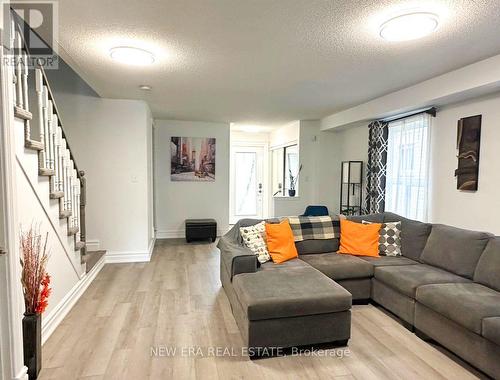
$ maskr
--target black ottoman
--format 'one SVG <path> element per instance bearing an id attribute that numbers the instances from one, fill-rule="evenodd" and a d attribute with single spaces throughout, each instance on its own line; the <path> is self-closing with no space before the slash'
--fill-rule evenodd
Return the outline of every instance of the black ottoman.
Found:
<path id="1" fill-rule="evenodd" d="M 216 220 L 212 219 L 187 219 L 185 222 L 185 232 L 186 240 L 188 243 L 194 240 L 206 239 L 210 239 L 215 242 L 217 234 L 217 224 Z"/>

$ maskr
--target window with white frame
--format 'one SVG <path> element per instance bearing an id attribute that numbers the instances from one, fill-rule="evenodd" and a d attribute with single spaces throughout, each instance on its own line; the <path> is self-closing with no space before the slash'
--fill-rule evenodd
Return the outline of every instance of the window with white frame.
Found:
<path id="1" fill-rule="evenodd" d="M 272 148 L 271 153 L 272 168 L 271 172 L 272 176 L 272 184 L 273 196 L 288 196 L 288 192 L 291 188 L 291 175 L 295 178 L 298 176 L 299 170 L 299 150 L 297 144 L 287 146 L 273 149 Z M 298 196 L 298 181 L 297 181 L 294 188 L 296 192 Z"/>
<path id="2" fill-rule="evenodd" d="M 428 209 L 429 177 L 429 159 L 431 115 L 424 113 L 389 123 L 386 187 L 385 211 L 390 211 L 411 219 L 426 221 Z"/>

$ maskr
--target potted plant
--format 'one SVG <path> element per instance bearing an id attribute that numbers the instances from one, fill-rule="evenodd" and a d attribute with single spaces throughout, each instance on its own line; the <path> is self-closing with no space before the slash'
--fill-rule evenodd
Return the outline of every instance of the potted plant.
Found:
<path id="1" fill-rule="evenodd" d="M 43 241 L 41 236 L 37 230 L 31 227 L 29 231 L 25 233 L 21 232 L 20 237 L 21 264 L 22 268 L 21 279 L 25 305 L 25 311 L 23 319 L 23 336 L 24 362 L 28 369 L 28 375 L 30 379 L 36 379 L 41 369 L 41 316 L 48 305 L 48 298 L 51 292 L 50 283 L 50 277 L 46 271 L 46 267 L 49 255 L 47 251 L 48 232 Z"/>
<path id="2" fill-rule="evenodd" d="M 300 173 L 302 169 L 302 164 L 301 164 L 296 175 L 294 176 L 290 168 L 289 169 L 290 186 L 288 192 L 288 193 L 290 197 L 294 197 L 296 194 L 296 186 Z"/>

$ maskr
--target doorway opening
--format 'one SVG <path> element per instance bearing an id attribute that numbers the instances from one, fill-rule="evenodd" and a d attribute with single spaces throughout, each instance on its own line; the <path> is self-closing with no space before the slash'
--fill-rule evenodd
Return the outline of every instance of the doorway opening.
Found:
<path id="1" fill-rule="evenodd" d="M 239 220 L 244 218 L 261 219 L 269 217 L 270 182 L 269 163 L 269 141 L 268 133 L 260 132 L 247 132 L 236 130 L 231 129 L 230 158 L 230 211 L 229 220 L 230 224 L 234 224 Z"/>

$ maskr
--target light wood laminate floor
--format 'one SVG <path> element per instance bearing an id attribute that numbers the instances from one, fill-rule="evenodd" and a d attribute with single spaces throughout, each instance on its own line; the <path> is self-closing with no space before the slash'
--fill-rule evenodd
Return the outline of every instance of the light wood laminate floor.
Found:
<path id="1" fill-rule="evenodd" d="M 179 241 L 157 241 L 151 263 L 117 264 L 106 265 L 82 297 L 43 347 L 43 368 L 40 379 L 134 379 L 361 379 L 474 379 L 479 375 L 453 358 L 444 350 L 433 346 L 419 339 L 382 310 L 371 305 L 353 307 L 352 335 L 347 352 L 337 349 L 335 357 L 331 351 L 322 351 L 320 356 L 291 356 L 253 361 L 239 354 L 243 343 L 231 312 L 229 303 L 219 280 L 219 255 L 214 243 L 187 245 Z M 216 356 L 216 347 L 233 347 L 232 351 L 218 352 L 223 356 Z M 176 356 L 169 356 L 165 350 L 170 347 L 177 347 Z M 195 352 L 179 351 L 184 347 Z"/>

